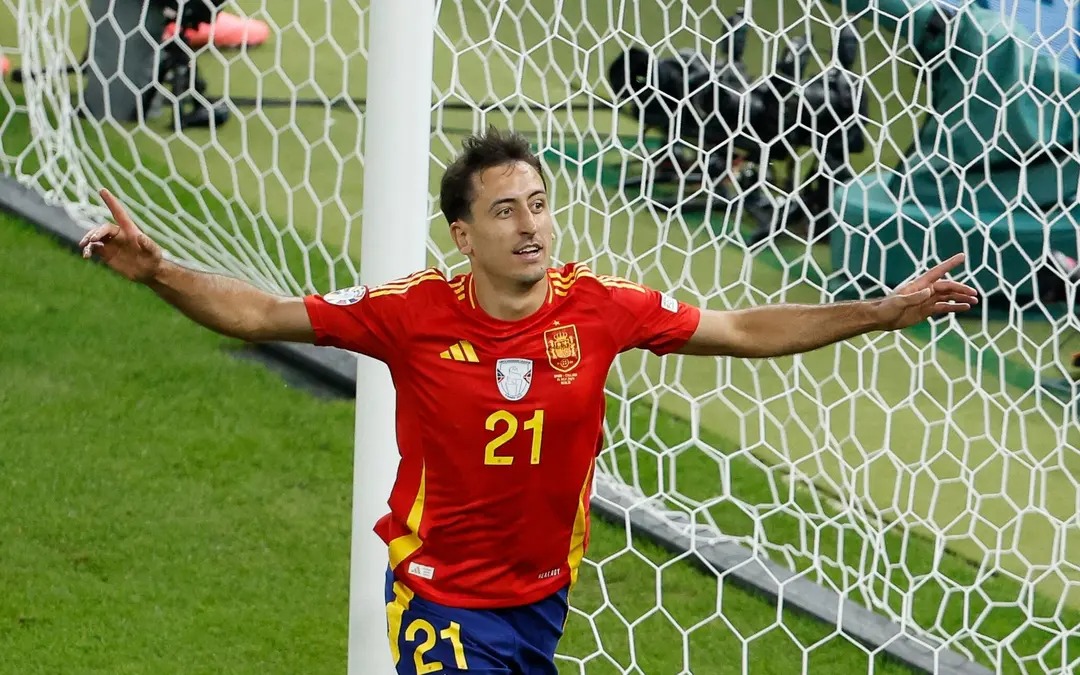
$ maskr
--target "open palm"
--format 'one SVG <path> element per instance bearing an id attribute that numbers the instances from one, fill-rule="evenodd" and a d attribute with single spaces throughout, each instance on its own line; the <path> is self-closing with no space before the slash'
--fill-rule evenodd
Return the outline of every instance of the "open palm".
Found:
<path id="1" fill-rule="evenodd" d="M 905 328 L 916 324 L 936 315 L 959 312 L 968 310 L 978 302 L 977 292 L 974 288 L 946 278 L 949 272 L 961 264 L 966 257 L 962 254 L 957 254 L 897 289 L 883 300 L 880 308 L 884 328 L 892 330 Z"/>

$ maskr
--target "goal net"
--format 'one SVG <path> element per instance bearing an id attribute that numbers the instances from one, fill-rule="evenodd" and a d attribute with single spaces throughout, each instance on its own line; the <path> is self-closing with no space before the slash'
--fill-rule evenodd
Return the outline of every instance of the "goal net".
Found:
<path id="1" fill-rule="evenodd" d="M 958 251 L 969 255 L 962 279 L 978 287 L 986 301 L 970 313 L 895 333 L 873 334 L 797 357 L 747 361 L 624 354 L 610 373 L 607 442 L 597 473 L 596 526 L 560 651 L 561 673 L 905 672 L 903 644 L 954 666 L 1024 674 L 1080 670 L 1080 451 L 1073 369 L 1080 143 L 1075 5 L 1064 0 L 992 2 L 770 0 L 764 3 L 559 0 L 438 0 L 432 95 L 429 262 L 451 274 L 466 269 L 437 210 L 437 179 L 466 134 L 494 125 L 526 133 L 546 163 L 557 225 L 555 257 L 665 290 L 685 301 L 718 309 L 782 302 L 812 303 L 875 296 Z M 91 29 L 131 33 L 156 46 L 164 37 L 98 13 L 94 0 L 0 0 L 2 50 L 22 77 L 0 86 L 0 168 L 85 221 L 103 215 L 94 190 L 108 186 L 175 258 L 286 293 L 324 292 L 357 282 L 361 227 L 362 207 L 367 69 L 367 46 L 367 1 L 242 0 L 223 4 L 212 32 L 195 25 L 149 87 L 140 89 L 140 122 L 81 114 L 88 80 L 105 67 L 85 60 Z M 29 143 L 12 144 L 18 125 L 30 125 Z"/>

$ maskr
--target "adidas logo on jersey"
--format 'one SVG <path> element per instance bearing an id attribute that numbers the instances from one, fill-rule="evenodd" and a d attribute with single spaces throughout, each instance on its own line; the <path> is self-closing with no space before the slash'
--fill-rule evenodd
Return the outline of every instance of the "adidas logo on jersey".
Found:
<path id="1" fill-rule="evenodd" d="M 440 358 L 454 361 L 474 363 L 478 363 L 479 360 L 473 347 L 470 342 L 463 340 L 455 344 L 440 354 Z"/>

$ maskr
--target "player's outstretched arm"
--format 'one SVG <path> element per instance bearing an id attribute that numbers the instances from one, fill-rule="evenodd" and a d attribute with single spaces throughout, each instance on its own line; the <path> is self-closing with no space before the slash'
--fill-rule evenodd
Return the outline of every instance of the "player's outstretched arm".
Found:
<path id="1" fill-rule="evenodd" d="M 238 279 L 195 271 L 164 260 L 161 248 L 136 226 L 118 200 L 106 189 L 99 192 L 115 221 L 89 230 L 80 243 L 84 258 L 96 256 L 115 271 L 130 280 L 144 284 L 191 319 L 208 328 L 224 335 L 250 341 L 280 341 L 314 342 L 315 335 L 302 299 L 272 295 Z"/>
<path id="2" fill-rule="evenodd" d="M 909 327 L 936 315 L 966 311 L 979 301 L 975 289 L 944 277 L 964 261 L 964 254 L 957 254 L 884 298 L 871 300 L 813 305 L 778 304 L 733 311 L 703 311 L 698 329 L 679 353 L 688 354 L 764 358 L 807 352 L 872 331 L 893 330 Z"/>

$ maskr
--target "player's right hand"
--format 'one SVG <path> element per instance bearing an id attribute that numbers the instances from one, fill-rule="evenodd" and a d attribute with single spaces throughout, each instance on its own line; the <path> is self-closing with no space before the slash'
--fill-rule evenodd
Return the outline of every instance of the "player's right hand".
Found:
<path id="1" fill-rule="evenodd" d="M 109 209 L 115 222 L 102 225 L 89 230 L 79 243 L 83 258 L 89 258 L 95 255 L 111 268 L 130 280 L 142 283 L 152 280 L 162 264 L 162 249 L 137 227 L 118 200 L 106 189 L 102 189 L 99 193 L 105 204 Z"/>

